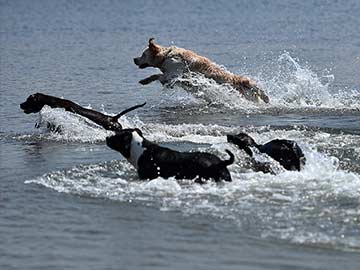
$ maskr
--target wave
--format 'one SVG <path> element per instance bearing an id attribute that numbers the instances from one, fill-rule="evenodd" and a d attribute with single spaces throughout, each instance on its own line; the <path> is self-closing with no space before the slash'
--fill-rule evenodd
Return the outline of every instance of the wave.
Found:
<path id="1" fill-rule="evenodd" d="M 135 170 L 126 160 L 104 162 L 96 164 L 74 166 L 70 169 L 54 171 L 37 178 L 26 181 L 27 184 L 38 184 L 60 192 L 126 202 L 133 202 L 142 203 L 156 207 L 162 211 L 178 211 L 186 215 L 203 215 L 228 220 L 238 226 L 249 235 L 269 239 L 278 239 L 300 244 L 341 248 L 360 251 L 360 240 L 358 236 L 358 223 L 360 200 L 360 175 L 339 169 L 339 162 L 337 158 L 325 155 L 303 145 L 304 150 L 307 160 L 307 164 L 302 172 L 283 171 L 276 175 L 265 174 L 258 172 L 254 172 L 244 166 L 246 159 L 242 151 L 232 148 L 237 158 L 235 164 L 229 167 L 234 182 L 218 184 L 210 182 L 204 185 L 195 184 L 190 180 L 178 181 L 172 178 L 168 179 L 158 178 L 151 181 L 139 181 Z M 206 150 L 219 155 L 224 155 L 223 149 L 226 145 L 216 144 Z"/>
<path id="2" fill-rule="evenodd" d="M 203 143 L 212 144 L 225 142 L 225 135 L 242 132 L 249 133 L 257 142 L 262 143 L 275 138 L 286 138 L 295 140 L 299 142 L 305 142 L 320 148 L 337 148 L 346 149 L 347 147 L 355 150 L 355 156 L 359 156 L 359 146 L 360 136 L 355 134 L 347 134 L 329 129 L 321 129 L 314 127 L 294 126 L 285 127 L 263 126 L 227 126 L 216 124 L 169 124 L 145 122 L 141 120 L 138 116 L 123 116 L 120 121 L 124 128 L 138 128 L 142 130 L 146 138 L 153 141 L 160 142 L 182 141 L 196 143 Z M 14 136 L 15 139 L 24 140 L 33 139 L 37 136 L 44 140 L 87 143 L 94 143 L 104 141 L 106 137 L 114 133 L 106 130 L 83 117 L 67 112 L 62 109 L 55 109 L 45 106 L 40 112 L 37 124 L 40 128 L 40 132 L 31 134 Z M 47 132 L 47 123 L 61 127 L 61 132 Z"/>
<path id="3" fill-rule="evenodd" d="M 144 136 L 150 140 L 162 143 L 171 143 L 190 144 L 192 150 L 206 151 L 216 154 L 222 158 L 226 158 L 225 149 L 230 149 L 236 156 L 236 163 L 229 167 L 233 179 L 232 183 L 220 184 L 210 183 L 203 185 L 194 184 L 191 180 L 178 181 L 174 179 L 164 179 L 160 178 L 150 181 L 139 181 L 135 169 L 127 162 L 123 160 L 76 166 L 72 168 L 50 172 L 34 179 L 29 179 L 26 183 L 38 184 L 60 192 L 127 202 L 136 202 L 154 206 L 163 211 L 179 211 L 186 215 L 204 215 L 229 220 L 251 235 L 268 239 L 283 240 L 299 244 L 354 250 L 360 251 L 360 240 L 358 236 L 358 223 L 360 200 L 360 136 L 305 127 L 277 127 L 264 126 L 230 127 L 221 125 L 189 124 L 170 125 L 159 123 L 145 123 L 137 117 L 123 116 L 120 123 L 125 127 L 137 127 L 142 129 Z M 300 172 L 285 171 L 277 163 L 271 164 L 279 174 L 271 175 L 252 171 L 247 158 L 244 152 L 227 143 L 225 134 L 246 132 L 260 144 L 276 138 L 284 138 L 296 140 L 304 152 L 307 162 L 304 170 Z M 40 124 L 49 121 L 65 127 L 62 133 L 43 133 L 41 139 L 93 143 L 103 140 L 110 133 L 80 117 L 59 109 L 44 108 L 41 112 Z"/>

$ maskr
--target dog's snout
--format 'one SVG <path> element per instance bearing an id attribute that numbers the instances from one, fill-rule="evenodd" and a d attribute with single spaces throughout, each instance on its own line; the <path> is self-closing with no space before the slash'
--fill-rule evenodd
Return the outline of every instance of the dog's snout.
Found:
<path id="1" fill-rule="evenodd" d="M 140 65 L 138 63 L 138 59 L 137 58 L 133 58 L 134 63 L 137 65 Z"/>
<path id="2" fill-rule="evenodd" d="M 121 141 L 121 138 L 117 135 L 114 135 L 106 137 L 106 142 L 107 146 L 111 147 L 112 148 Z"/>
<path id="3" fill-rule="evenodd" d="M 112 145 L 113 141 L 113 136 L 108 136 L 110 137 L 106 137 L 106 142 L 107 146 L 111 147 L 110 146 Z"/>
<path id="4" fill-rule="evenodd" d="M 28 107 L 26 102 L 20 104 L 20 108 L 22 109 L 24 113 L 28 114 L 32 112 L 30 108 Z"/>
<path id="5" fill-rule="evenodd" d="M 234 135 L 232 135 L 228 134 L 227 137 L 227 142 L 233 142 L 234 140 Z"/>

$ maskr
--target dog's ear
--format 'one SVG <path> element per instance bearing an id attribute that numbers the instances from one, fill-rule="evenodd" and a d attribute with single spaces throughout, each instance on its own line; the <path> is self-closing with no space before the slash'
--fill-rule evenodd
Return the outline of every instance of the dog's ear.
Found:
<path id="1" fill-rule="evenodd" d="M 151 52 L 155 55 L 159 53 L 161 51 L 161 47 L 159 45 L 155 44 L 154 38 L 150 38 L 149 41 L 149 45 L 148 45 Z"/>
<path id="2" fill-rule="evenodd" d="M 33 95 L 29 96 L 29 100 L 30 99 L 35 102 L 39 102 L 40 100 L 41 94 L 39 93 L 34 93 L 36 94 L 31 94 Z"/>

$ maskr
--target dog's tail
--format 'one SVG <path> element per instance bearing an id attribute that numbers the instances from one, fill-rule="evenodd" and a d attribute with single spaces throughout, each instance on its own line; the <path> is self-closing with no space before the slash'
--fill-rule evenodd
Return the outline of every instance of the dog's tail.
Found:
<path id="1" fill-rule="evenodd" d="M 116 121 L 122 116 L 129 112 L 141 107 L 145 106 L 146 104 L 146 102 L 145 102 L 142 104 L 136 105 L 127 109 L 124 110 L 112 118 Z"/>
<path id="2" fill-rule="evenodd" d="M 269 103 L 269 98 L 262 89 L 256 86 L 254 86 L 253 85 L 252 90 L 255 91 L 257 99 L 261 99 L 264 103 Z"/>
<path id="3" fill-rule="evenodd" d="M 263 90 L 257 86 L 256 85 L 247 83 L 248 84 L 240 83 L 236 86 L 236 87 L 245 98 L 251 101 L 258 103 L 260 102 L 269 103 L 269 98 L 266 94 L 264 90 Z"/>
<path id="4" fill-rule="evenodd" d="M 223 163 L 223 165 L 227 166 L 232 164 L 234 161 L 235 160 L 234 155 L 232 152 L 226 149 L 227 150 L 225 150 L 230 157 L 228 160 L 224 160 Z"/>

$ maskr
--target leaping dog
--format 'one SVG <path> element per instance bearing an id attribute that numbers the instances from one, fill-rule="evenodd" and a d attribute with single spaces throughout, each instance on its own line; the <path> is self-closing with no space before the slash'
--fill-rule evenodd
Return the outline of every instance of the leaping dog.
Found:
<path id="1" fill-rule="evenodd" d="M 20 108 L 27 114 L 32 113 L 38 113 L 46 104 L 52 108 L 63 108 L 67 111 L 80 115 L 87 118 L 107 130 L 118 131 L 122 129 L 122 125 L 117 121 L 120 117 L 129 112 L 145 105 L 145 103 L 131 107 L 125 110 L 114 116 L 110 116 L 90 109 L 85 108 L 69 100 L 58 98 L 53 96 L 47 95 L 40 93 L 36 93 L 28 97 L 26 101 L 20 104 Z"/>
<path id="2" fill-rule="evenodd" d="M 227 168 L 228 165 L 232 164 L 234 160 L 234 156 L 229 150 L 225 150 L 230 156 L 230 160 L 222 160 L 214 154 L 199 152 L 179 152 L 158 145 L 145 139 L 139 129 L 123 129 L 112 136 L 106 137 L 106 142 L 109 147 L 121 153 L 137 170 L 140 179 L 154 179 L 160 176 L 164 178 L 174 177 L 177 179 L 193 179 L 201 184 L 203 179 L 212 179 L 217 182 L 222 180 L 227 181 L 231 181 L 231 176 Z"/>
<path id="3" fill-rule="evenodd" d="M 168 83 L 175 78 L 180 77 L 191 72 L 202 74 L 207 78 L 211 79 L 220 84 L 228 84 L 239 91 L 245 98 L 254 102 L 263 102 L 268 103 L 269 99 L 265 92 L 256 85 L 254 81 L 250 80 L 248 77 L 234 74 L 222 69 L 207 58 L 199 55 L 189 50 L 173 46 L 165 47 L 156 44 L 153 38 L 150 38 L 147 49 L 145 49 L 140 57 L 134 58 L 134 63 L 141 69 L 149 67 L 159 68 L 163 73 L 153 75 L 140 81 L 141 84 L 145 85 L 157 80 L 164 84 Z"/>
<path id="4" fill-rule="evenodd" d="M 244 133 L 240 133 L 236 135 L 227 135 L 227 141 L 236 145 L 241 149 L 242 149 L 251 157 L 253 157 L 253 152 L 250 147 L 253 147 L 257 149 L 262 153 L 264 153 L 280 163 L 286 170 L 295 170 L 300 171 L 305 164 L 306 160 L 304 155 L 301 149 L 295 141 L 289 140 L 283 140 L 276 139 L 269 142 L 263 145 L 260 145 L 255 142 L 255 140 L 248 135 Z M 272 172 L 268 165 L 269 164 L 262 164 L 254 162 L 256 169 L 265 172 Z"/>

